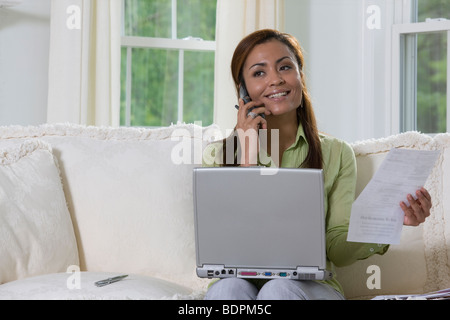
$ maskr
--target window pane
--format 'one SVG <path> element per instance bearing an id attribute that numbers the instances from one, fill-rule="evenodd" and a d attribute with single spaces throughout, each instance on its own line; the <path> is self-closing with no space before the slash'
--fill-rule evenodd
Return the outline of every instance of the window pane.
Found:
<path id="1" fill-rule="evenodd" d="M 179 0 L 177 3 L 177 8 L 178 38 L 184 38 L 189 36 L 202 38 L 204 40 L 208 40 L 215 41 L 216 13 L 216 0 Z"/>
<path id="2" fill-rule="evenodd" d="M 121 73 L 120 80 L 121 84 L 120 105 L 120 125 L 123 126 L 127 125 L 126 120 L 126 81 L 127 55 L 127 48 L 123 47 L 121 49 Z"/>
<path id="3" fill-rule="evenodd" d="M 184 109 L 184 121 L 188 123 L 192 123 L 196 121 L 202 121 L 202 125 L 210 125 L 213 121 L 213 111 L 214 101 L 213 97 L 214 87 L 214 58 L 215 54 L 212 52 L 185 52 L 184 70 L 184 97 L 183 101 Z"/>
<path id="4" fill-rule="evenodd" d="M 416 34 L 401 35 L 401 43 L 402 47 L 401 54 L 401 59 L 402 63 L 401 68 L 401 82 L 402 86 L 401 93 L 401 131 L 403 132 L 417 129 L 416 103 L 417 97 L 417 70 L 416 72 L 417 64 L 416 58 L 417 44 L 417 39 Z"/>
<path id="5" fill-rule="evenodd" d="M 154 37 L 167 38 L 171 38 L 171 12 L 172 8 L 170 0 L 154 0 L 150 1 L 146 0 L 124 0 L 124 36 L 131 36 Z"/>
<path id="6" fill-rule="evenodd" d="M 178 51 L 159 49 L 132 49 L 132 60 L 131 105 L 130 126 L 167 126 L 176 121 L 177 117 L 178 64 Z M 121 119 L 122 124 L 126 113 L 125 108 L 126 95 L 124 93 L 121 98 L 122 102 Z M 126 51 L 122 50 L 122 64 L 126 63 Z M 126 80 L 126 68 L 123 66 L 121 78 Z M 125 87 L 123 80 L 122 87 Z"/>
<path id="7" fill-rule="evenodd" d="M 131 63 L 131 93 L 127 92 L 127 47 L 122 49 L 121 88 L 121 109 L 120 113 L 121 125 L 142 126 L 165 126 L 176 122 L 181 116 L 184 122 L 202 121 L 205 126 L 213 122 L 214 91 L 214 52 L 207 52 L 197 51 L 180 53 L 177 49 L 167 49 L 133 48 Z M 124 0 L 123 22 L 124 36 L 136 36 L 154 38 L 171 38 L 175 36 L 180 39 L 188 37 L 200 38 L 211 41 L 215 41 L 216 9 L 216 0 Z M 180 98 L 183 98 L 182 115 L 178 114 L 179 108 L 178 103 Z M 181 65 L 184 69 L 183 75 L 178 74 Z M 178 97 L 179 89 L 183 89 L 183 96 Z M 177 20 L 174 26 L 172 19 L 173 13 Z M 127 93 L 130 106 L 127 111 Z M 176 7 L 172 8 L 172 3 L 176 3 Z M 183 83 L 179 83 L 179 79 L 183 79 Z M 172 26 L 177 29 L 172 31 Z"/>
<path id="8" fill-rule="evenodd" d="M 438 33 L 418 34 L 417 37 L 417 130 L 427 133 L 437 133 L 446 132 L 446 113 L 447 67 L 447 32 Z"/>
<path id="9" fill-rule="evenodd" d="M 450 2 L 447 0 L 418 0 L 418 22 L 424 22 L 428 18 L 436 19 L 439 18 L 443 18 L 450 19 Z"/>

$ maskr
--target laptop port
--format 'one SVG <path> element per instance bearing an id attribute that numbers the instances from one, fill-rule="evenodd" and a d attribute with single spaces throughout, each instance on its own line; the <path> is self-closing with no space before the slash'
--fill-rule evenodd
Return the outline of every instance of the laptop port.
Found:
<path id="1" fill-rule="evenodd" d="M 244 276 L 257 276 L 257 272 L 249 272 L 243 271 L 239 273 L 241 274 L 239 275 Z"/>
<path id="2" fill-rule="evenodd" d="M 287 277 L 288 274 L 285 272 L 280 272 L 278 275 L 281 277 Z"/>
<path id="3" fill-rule="evenodd" d="M 207 276 L 210 277 L 212 277 L 214 273 L 214 271 L 212 270 L 208 270 L 207 272 Z"/>
<path id="4" fill-rule="evenodd" d="M 231 269 L 229 270 L 228 271 L 229 276 L 230 275 L 234 275 L 234 271 L 235 270 Z"/>
<path id="5" fill-rule="evenodd" d="M 264 272 L 264 276 L 272 276 L 272 272 Z"/>

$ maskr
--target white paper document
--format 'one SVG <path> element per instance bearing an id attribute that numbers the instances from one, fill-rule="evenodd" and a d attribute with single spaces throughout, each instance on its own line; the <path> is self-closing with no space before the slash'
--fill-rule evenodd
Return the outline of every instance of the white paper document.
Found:
<path id="1" fill-rule="evenodd" d="M 400 241 L 404 217 L 404 213 L 399 204 L 402 200 L 408 205 L 409 203 L 406 198 L 409 193 L 415 197 L 415 191 L 424 186 L 426 181 L 432 170 L 438 158 L 440 150 L 430 151 L 403 149 L 392 149 L 388 154 L 370 181 L 355 201 L 352 207 L 348 236 L 347 241 L 356 242 L 387 244 L 398 244 Z"/>

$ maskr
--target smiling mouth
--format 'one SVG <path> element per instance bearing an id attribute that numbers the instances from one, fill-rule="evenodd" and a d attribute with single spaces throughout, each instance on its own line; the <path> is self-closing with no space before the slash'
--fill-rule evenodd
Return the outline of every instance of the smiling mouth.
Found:
<path id="1" fill-rule="evenodd" d="M 266 96 L 271 99 L 275 98 L 279 98 L 285 96 L 287 96 L 289 93 L 289 91 L 285 91 L 287 92 L 281 92 L 274 94 Z"/>

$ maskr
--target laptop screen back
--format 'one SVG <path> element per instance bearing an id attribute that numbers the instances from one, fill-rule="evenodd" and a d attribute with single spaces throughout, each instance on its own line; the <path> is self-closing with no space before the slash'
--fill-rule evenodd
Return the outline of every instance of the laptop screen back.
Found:
<path id="1" fill-rule="evenodd" d="M 194 168 L 194 200 L 196 227 L 197 266 L 208 264 L 219 264 L 232 267 L 288 268 L 298 266 L 310 266 L 325 268 L 325 237 L 323 197 L 323 181 L 322 170 L 310 169 L 294 169 L 280 168 L 274 173 L 265 173 L 264 168 L 223 168 Z"/>

